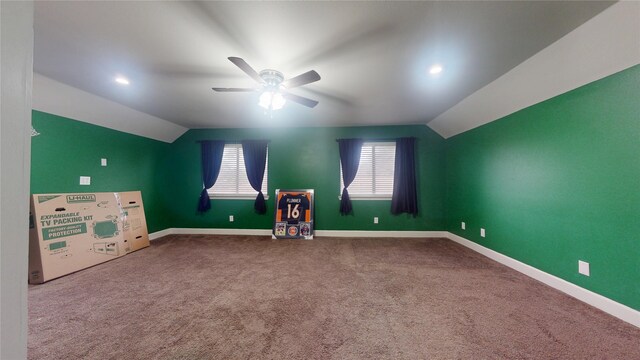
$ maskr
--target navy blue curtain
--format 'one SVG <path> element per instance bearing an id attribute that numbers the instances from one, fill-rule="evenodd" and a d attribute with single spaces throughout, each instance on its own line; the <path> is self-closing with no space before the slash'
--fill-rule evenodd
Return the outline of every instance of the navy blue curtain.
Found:
<path id="1" fill-rule="evenodd" d="M 254 204 L 254 208 L 258 214 L 262 214 L 266 213 L 266 204 L 262 190 L 261 192 L 267 157 L 267 152 L 268 140 L 243 140 L 242 144 L 245 167 L 248 179 L 253 189 L 259 192 Z"/>
<path id="2" fill-rule="evenodd" d="M 410 137 L 408 138 L 398 138 L 396 141 L 395 166 L 394 171 L 394 182 L 391 206 L 391 210 L 392 214 L 409 213 L 415 217 L 418 212 L 415 165 L 415 138 Z"/>
<path id="3" fill-rule="evenodd" d="M 340 212 L 342 215 L 346 215 L 352 212 L 352 206 L 347 189 L 354 179 L 357 173 L 360 159 L 363 140 L 361 139 L 338 139 L 340 159 L 342 167 L 344 188 L 342 192 L 340 207 Z"/>
<path id="4" fill-rule="evenodd" d="M 200 195 L 198 206 L 198 212 L 206 212 L 211 208 L 210 201 L 207 191 L 207 189 L 211 188 L 215 183 L 219 174 L 221 166 L 224 149 L 225 141 L 201 141 L 202 167 L 202 171 L 204 188 Z"/>

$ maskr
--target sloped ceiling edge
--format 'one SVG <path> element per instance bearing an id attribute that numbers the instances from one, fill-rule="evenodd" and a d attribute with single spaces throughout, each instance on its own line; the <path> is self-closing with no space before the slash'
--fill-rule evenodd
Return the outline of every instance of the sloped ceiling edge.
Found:
<path id="1" fill-rule="evenodd" d="M 431 121 L 427 125 L 442 136 L 448 138 L 496 120 L 522 109 L 628 68 L 640 63 L 640 2 L 620 2 L 615 4 L 486 86 L 477 91 Z"/>

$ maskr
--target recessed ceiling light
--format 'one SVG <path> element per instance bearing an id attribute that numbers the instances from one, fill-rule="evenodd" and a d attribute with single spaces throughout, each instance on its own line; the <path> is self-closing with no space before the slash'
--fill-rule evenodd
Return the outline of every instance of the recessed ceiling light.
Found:
<path id="1" fill-rule="evenodd" d="M 431 75 L 435 75 L 441 73 L 443 69 L 441 65 L 436 64 L 436 65 L 431 66 L 429 72 Z"/>
<path id="2" fill-rule="evenodd" d="M 122 85 L 129 85 L 130 83 L 128 79 L 124 77 L 120 76 L 119 76 L 115 78 L 115 82 Z"/>

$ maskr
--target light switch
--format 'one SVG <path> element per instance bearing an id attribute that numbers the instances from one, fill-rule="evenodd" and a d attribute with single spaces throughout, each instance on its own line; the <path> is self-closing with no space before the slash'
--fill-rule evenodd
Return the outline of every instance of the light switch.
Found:
<path id="1" fill-rule="evenodd" d="M 107 160 L 106 158 L 102 158 L 101 161 L 101 166 L 106 167 L 107 165 Z"/>
<path id="2" fill-rule="evenodd" d="M 580 260 L 578 261 L 579 269 L 579 273 L 586 276 L 590 276 L 590 264 L 587 262 L 585 262 Z"/>

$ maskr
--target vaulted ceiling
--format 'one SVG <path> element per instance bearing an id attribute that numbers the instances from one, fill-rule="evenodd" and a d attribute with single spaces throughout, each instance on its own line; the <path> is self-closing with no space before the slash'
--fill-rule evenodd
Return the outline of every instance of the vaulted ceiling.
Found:
<path id="1" fill-rule="evenodd" d="M 436 2 L 79 2 L 42 1 L 36 3 L 34 71 L 49 78 L 187 128 L 253 127 L 260 126 L 322 126 L 426 124 L 455 105 L 607 8 L 612 2 L 585 1 Z M 241 57 L 258 71 L 268 68 L 277 69 L 290 78 L 313 68 L 322 76 L 320 81 L 294 89 L 292 93 L 318 100 L 320 105 L 312 109 L 291 102 L 271 117 L 257 106 L 259 93 L 214 93 L 210 87 L 251 87 L 255 82 L 226 59 L 230 56 Z M 121 86 L 113 81 L 118 74 L 130 79 L 130 86 Z M 429 67 L 439 63 L 444 69 L 438 76 L 429 75 Z"/>

